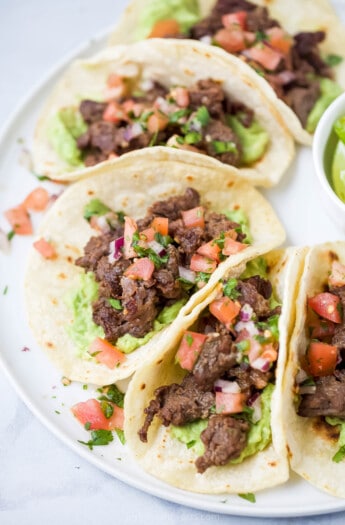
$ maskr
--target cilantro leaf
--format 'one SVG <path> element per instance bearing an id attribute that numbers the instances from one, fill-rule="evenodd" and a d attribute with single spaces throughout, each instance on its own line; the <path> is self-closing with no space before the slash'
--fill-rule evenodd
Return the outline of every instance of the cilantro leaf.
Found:
<path id="1" fill-rule="evenodd" d="M 94 430 L 92 431 L 91 432 L 91 439 L 87 442 L 83 442 L 85 441 L 78 440 L 78 442 L 89 447 L 90 450 L 92 450 L 94 446 L 102 446 L 107 445 L 111 442 L 113 441 L 113 436 L 111 431 L 107 430 Z"/>
<path id="2" fill-rule="evenodd" d="M 115 404 L 121 408 L 123 408 L 124 404 L 124 400 L 125 394 L 121 392 L 115 384 L 102 388 L 102 394 L 99 398 L 100 400 L 109 401 Z"/>
<path id="3" fill-rule="evenodd" d="M 331 67 L 335 66 L 339 64 L 343 61 L 343 57 L 335 54 L 330 54 L 326 56 L 324 60 L 325 60 L 326 64 L 330 66 Z"/>
<path id="4" fill-rule="evenodd" d="M 111 211 L 111 209 L 106 205 L 98 199 L 92 199 L 84 208 L 83 217 L 88 221 L 90 221 L 91 217 L 94 216 L 101 216 Z"/>
<path id="5" fill-rule="evenodd" d="M 255 494 L 251 493 L 239 493 L 238 496 L 252 503 L 256 503 L 256 499 Z"/>
<path id="6" fill-rule="evenodd" d="M 108 298 L 108 301 L 111 306 L 115 309 L 120 311 L 124 309 L 123 308 L 120 300 L 111 298 Z"/>
<path id="7" fill-rule="evenodd" d="M 122 445 L 124 445 L 126 441 L 125 438 L 124 431 L 120 429 L 115 429 L 115 431 Z"/>
<path id="8" fill-rule="evenodd" d="M 227 281 L 225 285 L 223 285 L 223 294 L 233 300 L 237 299 L 240 294 L 240 293 L 236 288 L 238 283 L 237 279 L 233 278 L 232 278 Z"/>

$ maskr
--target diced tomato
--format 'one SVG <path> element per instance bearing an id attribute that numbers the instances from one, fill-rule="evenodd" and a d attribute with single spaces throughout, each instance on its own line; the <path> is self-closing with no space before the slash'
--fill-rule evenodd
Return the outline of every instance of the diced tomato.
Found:
<path id="1" fill-rule="evenodd" d="M 111 403 L 113 410 L 113 414 L 108 420 L 102 411 L 100 402 L 95 399 L 89 399 L 89 400 L 75 404 L 71 409 L 74 415 L 82 425 L 89 424 L 89 430 L 112 430 L 116 428 L 123 429 L 124 415 L 123 409 L 114 404 Z"/>
<path id="2" fill-rule="evenodd" d="M 155 230 L 151 227 L 140 232 L 140 239 L 146 242 L 150 242 L 154 240 Z"/>
<path id="3" fill-rule="evenodd" d="M 325 293 L 320 293 L 311 298 L 308 299 L 308 304 L 312 310 L 313 310 L 322 317 L 336 323 L 342 323 L 341 307 L 340 298 L 333 294 L 328 292 L 323 292 Z"/>
<path id="4" fill-rule="evenodd" d="M 167 126 L 169 122 L 169 118 L 159 110 L 157 110 L 151 115 L 150 115 L 147 121 L 147 128 L 149 132 L 154 133 L 164 130 Z"/>
<path id="5" fill-rule="evenodd" d="M 107 105 L 103 113 L 103 120 L 114 123 L 118 123 L 125 120 L 126 122 L 128 119 L 128 117 L 126 113 L 123 109 L 117 102 L 113 101 L 112 101 L 107 104 Z"/>
<path id="6" fill-rule="evenodd" d="M 210 303 L 209 308 L 210 312 L 222 323 L 228 328 L 230 328 L 233 321 L 236 317 L 240 311 L 241 307 L 240 303 L 238 301 L 234 301 L 227 297 L 223 297 Z"/>
<path id="7" fill-rule="evenodd" d="M 202 347 L 208 335 L 190 331 L 186 331 L 183 336 L 180 344 L 176 354 L 176 359 L 179 363 L 182 368 L 191 371 L 198 357 Z"/>
<path id="8" fill-rule="evenodd" d="M 154 271 L 154 264 L 149 258 L 145 257 L 143 258 L 137 259 L 134 263 L 127 268 L 124 273 L 125 276 L 136 280 L 140 279 L 146 281 L 150 279 Z"/>
<path id="9" fill-rule="evenodd" d="M 244 31 L 244 38 L 247 45 L 250 45 L 254 43 L 256 39 L 256 34 L 254 32 Z"/>
<path id="10" fill-rule="evenodd" d="M 222 16 L 222 23 L 225 28 L 228 28 L 234 25 L 237 25 L 244 29 L 246 28 L 247 12 L 245 11 L 237 11 L 239 12 L 226 14 Z"/>
<path id="11" fill-rule="evenodd" d="M 345 265 L 344 265 L 338 261 L 333 261 L 331 268 L 331 274 L 329 275 L 328 282 L 329 285 L 334 287 L 343 286 L 345 285 Z"/>
<path id="12" fill-rule="evenodd" d="M 171 91 L 171 95 L 175 100 L 178 106 L 182 108 L 185 108 L 189 106 L 189 93 L 187 89 L 183 87 L 176 87 Z"/>
<path id="13" fill-rule="evenodd" d="M 4 212 L 5 217 L 11 225 L 14 232 L 19 235 L 31 235 L 33 232 L 32 225 L 30 217 L 26 208 L 22 204 L 18 206 L 10 209 Z"/>
<path id="14" fill-rule="evenodd" d="M 335 330 L 335 324 L 332 322 L 328 320 L 324 319 L 319 319 L 319 318 L 309 323 L 309 327 L 312 329 L 310 335 L 312 339 L 322 339 L 333 335 Z"/>
<path id="15" fill-rule="evenodd" d="M 23 206 L 28 209 L 35 211 L 41 211 L 45 210 L 48 204 L 50 199 L 48 191 L 42 187 L 38 187 L 28 194 L 23 203 Z"/>
<path id="16" fill-rule="evenodd" d="M 168 235 L 169 222 L 169 218 L 159 217 L 155 217 L 152 222 L 151 225 L 154 231 L 161 234 L 165 236 Z"/>
<path id="17" fill-rule="evenodd" d="M 122 103 L 122 107 L 125 113 L 133 113 L 134 117 L 138 117 L 142 114 L 144 106 L 140 103 L 136 102 L 132 99 L 127 99 Z"/>
<path id="18" fill-rule="evenodd" d="M 289 53 L 293 43 L 293 38 L 280 27 L 273 27 L 265 31 L 269 38 L 270 45 L 285 55 Z"/>
<path id="19" fill-rule="evenodd" d="M 262 43 L 259 43 L 254 46 L 246 50 L 246 56 L 257 62 L 263 66 L 267 70 L 274 71 L 280 62 L 282 57 L 281 53 L 272 49 L 268 46 Z"/>
<path id="20" fill-rule="evenodd" d="M 191 259 L 190 268 L 193 271 L 198 272 L 209 273 L 213 273 L 217 266 L 217 262 L 216 261 L 198 254 L 194 254 Z"/>
<path id="21" fill-rule="evenodd" d="M 248 247 L 248 244 L 246 244 L 236 241 L 229 237 L 226 237 L 224 241 L 224 246 L 222 250 L 222 254 L 229 256 L 240 252 Z"/>
<path id="22" fill-rule="evenodd" d="M 271 343 L 263 346 L 262 351 L 261 357 L 264 359 L 265 359 L 271 363 L 277 360 L 278 356 L 278 352 L 274 345 Z"/>
<path id="23" fill-rule="evenodd" d="M 202 206 L 198 206 L 189 210 L 183 211 L 181 212 L 183 221 L 186 227 L 189 228 L 199 227 L 203 228 L 205 227 L 204 214 L 204 209 Z"/>
<path id="24" fill-rule="evenodd" d="M 36 250 L 46 259 L 52 259 L 56 258 L 57 254 L 55 249 L 53 245 L 49 242 L 44 239 L 45 238 L 40 238 L 40 239 L 34 242 L 33 245 Z"/>
<path id="25" fill-rule="evenodd" d="M 221 47 L 230 53 L 236 53 L 241 51 L 246 48 L 246 44 L 244 32 L 240 29 L 235 26 L 231 28 L 218 30 L 214 36 L 214 41 Z"/>
<path id="26" fill-rule="evenodd" d="M 130 217 L 126 216 L 125 215 L 124 236 L 124 247 L 123 251 L 125 258 L 131 258 L 136 256 L 136 253 L 131 245 L 133 240 L 133 234 L 138 230 L 137 225 L 135 220 Z"/>
<path id="27" fill-rule="evenodd" d="M 179 24 L 176 19 L 167 19 L 163 20 L 158 20 L 153 26 L 150 33 L 147 38 L 163 38 L 167 36 L 171 36 L 179 34 L 181 32 Z"/>
<path id="28" fill-rule="evenodd" d="M 317 377 L 332 374 L 335 369 L 337 362 L 338 356 L 338 352 L 337 347 L 323 342 L 311 342 L 307 351 L 307 359 L 308 369 L 310 374 Z"/>
<path id="29" fill-rule="evenodd" d="M 91 344 L 89 348 L 89 353 L 95 357 L 96 361 L 105 365 L 112 370 L 119 363 L 123 362 L 126 358 L 124 354 L 120 350 L 104 339 L 97 337 Z"/>
<path id="30" fill-rule="evenodd" d="M 234 393 L 216 392 L 216 412 L 224 414 L 233 414 L 242 412 L 246 399 L 246 395 L 242 393 Z"/>
<path id="31" fill-rule="evenodd" d="M 209 258 L 218 262 L 220 262 L 220 254 L 221 250 L 217 243 L 213 240 L 200 246 L 197 251 L 197 253 Z"/>

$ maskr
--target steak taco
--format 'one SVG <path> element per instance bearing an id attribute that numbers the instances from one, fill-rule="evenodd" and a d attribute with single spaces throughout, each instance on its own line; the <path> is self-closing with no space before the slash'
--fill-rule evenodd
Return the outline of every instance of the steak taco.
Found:
<path id="1" fill-rule="evenodd" d="M 183 162 L 198 163 L 233 173 L 233 167 L 238 168 L 240 174 L 254 183 L 268 186 L 277 183 L 293 158 L 293 141 L 274 106 L 259 85 L 257 75 L 221 52 L 212 54 L 200 43 L 147 40 L 133 45 L 110 48 L 90 59 L 77 61 L 70 66 L 47 102 L 37 126 L 33 149 L 34 168 L 36 172 L 55 179 L 74 180 L 86 174 L 90 167 L 96 164 L 110 162 L 115 164 L 118 158 L 129 153 L 133 154 L 143 148 L 175 148 Z"/>
<path id="2" fill-rule="evenodd" d="M 315 246 L 310 249 L 306 257 L 297 303 L 296 324 L 291 338 L 290 351 L 285 381 L 286 392 L 285 397 L 286 401 L 284 419 L 287 423 L 286 432 L 292 469 L 318 488 L 339 497 L 345 497 L 344 481 L 345 477 L 345 370 L 344 362 L 345 334 L 344 310 L 345 306 L 345 245 L 342 241 Z"/>
<path id="3" fill-rule="evenodd" d="M 45 259 L 46 250 L 39 250 L 42 241 L 31 254 L 26 281 L 26 292 L 29 320 L 40 343 L 68 378 L 103 385 L 131 375 L 155 349 L 165 327 L 189 311 L 210 292 L 228 268 L 284 242 L 285 234 L 270 205 L 252 186 L 233 175 L 218 173 L 209 168 L 182 163 L 174 158 L 176 151 L 167 149 L 164 157 L 144 150 L 134 158 L 123 158 L 116 165 L 95 167 L 93 175 L 68 188 L 49 211 L 40 231 L 40 239 L 55 249 L 56 255 Z"/>
<path id="4" fill-rule="evenodd" d="M 311 136 L 324 110 L 345 89 L 345 30 L 328 0 L 311 0 L 287 2 L 283 0 L 266 1 L 262 0 L 170 0 L 163 3 L 158 0 L 146 1 L 144 10 L 138 0 L 133 0 L 128 7 L 111 37 L 111 44 L 126 43 L 150 37 L 165 37 L 194 39 L 218 47 L 240 58 L 258 73 L 260 87 L 275 104 L 296 140 L 305 144 L 311 144 Z"/>
<path id="5" fill-rule="evenodd" d="M 252 492 L 282 483 L 288 479 L 289 472 L 282 417 L 282 383 L 288 333 L 293 317 L 296 269 L 301 256 L 300 250 L 291 249 L 272 252 L 231 269 L 209 296 L 184 318 L 173 336 L 162 349 L 161 354 L 135 374 L 126 393 L 125 408 L 125 427 L 126 441 L 135 457 L 144 469 L 155 476 L 180 488 L 196 492 L 213 493 L 242 493 Z"/>

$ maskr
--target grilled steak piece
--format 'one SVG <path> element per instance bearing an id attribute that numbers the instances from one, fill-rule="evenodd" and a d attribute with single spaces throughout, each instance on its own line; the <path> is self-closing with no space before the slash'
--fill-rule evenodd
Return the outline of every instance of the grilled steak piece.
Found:
<path id="1" fill-rule="evenodd" d="M 240 385 L 241 391 L 245 393 L 249 396 L 253 388 L 259 390 L 263 390 L 267 385 L 273 377 L 273 371 L 264 372 L 253 368 L 248 365 L 242 364 L 241 366 L 237 366 L 232 368 L 228 371 L 227 376 L 230 380 L 235 381 Z"/>
<path id="2" fill-rule="evenodd" d="M 203 132 L 204 136 L 203 146 L 209 155 L 216 158 L 222 162 L 228 164 L 239 167 L 241 159 L 241 152 L 242 150 L 240 141 L 238 137 L 232 129 L 221 121 L 211 119 L 209 123 L 205 128 Z M 224 153 L 218 153 L 215 144 L 218 142 L 231 144 L 232 150 Z"/>
<path id="3" fill-rule="evenodd" d="M 240 293 L 238 300 L 241 304 L 241 305 L 248 304 L 251 306 L 258 317 L 268 317 L 271 311 L 268 300 L 264 296 L 260 294 L 256 287 L 257 283 L 256 281 L 243 280 L 239 282 L 236 288 Z"/>
<path id="4" fill-rule="evenodd" d="M 148 211 L 149 214 L 160 217 L 166 217 L 173 221 L 177 219 L 181 218 L 181 211 L 185 211 L 191 209 L 200 205 L 200 197 L 197 191 L 192 188 L 186 188 L 184 195 L 174 196 L 164 200 L 154 203 Z"/>
<path id="5" fill-rule="evenodd" d="M 201 106 L 205 106 L 208 110 L 211 116 L 217 118 L 223 114 L 223 107 L 222 105 L 225 100 L 225 94 L 220 84 L 212 79 L 207 79 L 203 80 L 200 80 L 193 86 L 188 89 L 190 105 L 188 106 L 192 109 L 197 110 Z"/>
<path id="6" fill-rule="evenodd" d="M 98 263 L 100 259 L 104 256 L 109 254 L 109 243 L 121 235 L 122 234 L 118 235 L 119 231 L 112 231 L 102 235 L 96 236 L 91 237 L 87 243 L 84 249 L 84 255 L 76 260 L 75 264 L 82 267 L 87 271 L 95 271 Z M 122 227 L 120 231 L 124 231 Z"/>
<path id="7" fill-rule="evenodd" d="M 306 394 L 302 395 L 302 399 L 298 409 L 298 414 L 303 417 L 328 416 L 343 418 L 345 418 L 345 370 L 337 370 L 331 375 L 317 378 L 315 382 L 316 386 L 316 391 L 312 394 Z"/>
<path id="8" fill-rule="evenodd" d="M 86 123 L 91 124 L 102 119 L 103 114 L 106 107 L 108 103 L 97 102 L 90 100 L 84 100 L 80 103 L 79 110 L 83 118 Z"/>
<path id="9" fill-rule="evenodd" d="M 205 389 L 212 389 L 215 380 L 219 379 L 226 371 L 236 365 L 236 360 L 237 352 L 233 350 L 233 343 L 230 335 L 220 335 L 215 333 L 208 336 L 203 345 L 200 353 L 192 372 L 196 382 Z"/>
<path id="10" fill-rule="evenodd" d="M 215 400 L 214 393 L 203 391 L 197 383 L 192 375 L 187 374 L 180 385 L 175 383 L 160 387 L 155 392 L 155 397 L 145 410 L 146 418 L 143 426 L 139 431 L 139 436 L 142 442 L 147 442 L 147 430 L 156 414 L 162 421 L 163 425 L 167 426 L 170 424 L 181 426 L 200 418 L 204 419 L 208 417 Z"/>
<path id="11" fill-rule="evenodd" d="M 199 473 L 204 473 L 210 466 L 221 466 L 226 464 L 229 460 L 237 458 L 245 447 L 247 440 L 247 434 L 249 430 L 249 423 L 243 420 L 234 418 L 230 416 L 216 415 L 210 417 L 207 428 L 201 434 L 201 439 L 204 444 L 206 449 L 204 454 L 196 459 L 195 463 Z"/>

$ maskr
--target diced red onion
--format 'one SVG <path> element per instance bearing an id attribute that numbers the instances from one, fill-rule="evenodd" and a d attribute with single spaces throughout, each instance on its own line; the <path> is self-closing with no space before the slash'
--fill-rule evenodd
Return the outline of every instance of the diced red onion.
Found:
<path id="1" fill-rule="evenodd" d="M 316 385 L 306 385 L 304 386 L 300 386 L 299 390 L 299 394 L 303 395 L 304 394 L 314 394 L 316 391 Z"/>
<path id="2" fill-rule="evenodd" d="M 169 103 L 166 99 L 160 96 L 155 100 L 154 106 L 163 112 L 167 114 L 171 112 L 176 111 L 176 105 L 173 105 Z"/>
<path id="3" fill-rule="evenodd" d="M 149 79 L 144 79 L 146 80 L 142 80 L 139 87 L 144 91 L 148 91 L 154 88 L 154 84 L 153 80 Z"/>
<path id="4" fill-rule="evenodd" d="M 108 261 L 111 263 L 116 261 L 120 259 L 122 255 L 122 251 L 121 250 L 124 245 L 124 237 L 120 237 L 109 243 L 109 248 L 110 252 L 108 257 Z"/>
<path id="5" fill-rule="evenodd" d="M 253 315 L 253 308 L 247 303 L 245 303 L 241 309 L 240 312 L 240 320 L 245 322 L 250 321 Z"/>
<path id="6" fill-rule="evenodd" d="M 96 228 L 100 230 L 102 233 L 106 233 L 110 231 L 111 228 L 108 222 L 106 215 L 102 215 L 100 216 L 94 216 L 93 219 L 94 223 L 96 224 Z"/>
<path id="7" fill-rule="evenodd" d="M 166 250 L 163 245 L 154 240 L 147 243 L 147 246 L 153 250 L 157 255 L 162 256 L 166 255 Z"/>
<path id="8" fill-rule="evenodd" d="M 302 369 L 300 369 L 296 375 L 296 379 L 295 377 L 296 382 L 298 385 L 300 384 L 308 378 L 308 374 Z"/>
<path id="9" fill-rule="evenodd" d="M 252 368 L 258 369 L 259 370 L 263 372 L 267 372 L 269 369 L 271 364 L 270 361 L 264 358 L 260 357 L 256 358 L 251 364 Z"/>
<path id="10" fill-rule="evenodd" d="M 205 35 L 202 37 L 198 39 L 203 43 L 208 44 L 206 45 L 211 45 L 212 41 L 212 37 L 209 35 Z"/>
<path id="11" fill-rule="evenodd" d="M 260 394 L 261 393 L 257 392 L 254 394 L 248 399 L 247 404 L 248 406 L 252 406 L 256 400 L 257 400 L 260 395 Z"/>
<path id="12" fill-rule="evenodd" d="M 261 397 L 259 394 L 253 402 L 252 401 L 251 407 L 253 408 L 252 419 L 253 423 L 254 423 L 258 422 L 261 418 L 262 414 L 261 401 Z"/>
<path id="13" fill-rule="evenodd" d="M 9 251 L 10 246 L 10 242 L 8 238 L 6 233 L 2 230 L 0 228 L 0 251 L 2 251 L 6 253 Z"/>
<path id="14" fill-rule="evenodd" d="M 194 283 L 196 278 L 196 273 L 193 271 L 189 269 L 188 269 L 181 266 L 178 267 L 179 271 L 179 276 L 184 279 L 192 283 Z"/>
<path id="15" fill-rule="evenodd" d="M 250 337 L 253 337 L 259 334 L 259 332 L 253 321 L 249 321 L 245 322 L 244 321 L 240 321 L 235 325 L 235 329 L 238 333 L 245 329 Z"/>
<path id="16" fill-rule="evenodd" d="M 231 393 L 235 394 L 236 393 L 240 393 L 241 391 L 239 384 L 235 381 L 230 381 L 219 379 L 215 381 L 214 386 L 215 391 L 226 393 Z"/>
<path id="17" fill-rule="evenodd" d="M 124 140 L 128 142 L 137 137 L 143 133 L 143 129 L 140 123 L 139 122 L 135 122 L 135 123 L 131 125 L 126 127 L 124 130 Z"/>
<path id="18" fill-rule="evenodd" d="M 288 70 L 284 70 L 276 75 L 275 76 L 277 80 L 280 85 L 285 85 L 295 80 L 296 76 L 293 72 Z"/>

